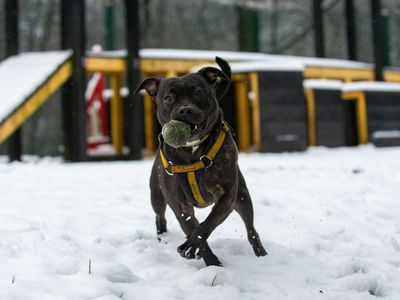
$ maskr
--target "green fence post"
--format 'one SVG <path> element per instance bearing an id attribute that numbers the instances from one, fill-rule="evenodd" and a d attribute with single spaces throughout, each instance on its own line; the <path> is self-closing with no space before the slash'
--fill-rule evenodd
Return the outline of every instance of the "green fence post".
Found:
<path id="1" fill-rule="evenodd" d="M 113 1 L 111 0 L 106 0 L 105 2 L 104 0 L 104 5 L 105 25 L 105 49 L 108 50 L 112 50 L 114 49 L 114 45 L 113 24 Z"/>
<path id="2" fill-rule="evenodd" d="M 18 15 L 18 0 L 6 0 L 5 3 L 6 23 L 5 21 L 6 33 L 6 55 L 7 57 L 18 54 L 19 50 L 19 46 Z M 9 159 L 10 161 L 21 160 L 22 150 L 22 144 L 21 140 L 22 138 L 21 129 L 17 129 L 8 139 L 7 144 Z"/>
<path id="3" fill-rule="evenodd" d="M 238 28 L 239 50 L 241 51 L 260 52 L 259 31 L 259 12 L 250 8 L 240 6 L 236 6 L 237 18 L 237 24 Z"/>

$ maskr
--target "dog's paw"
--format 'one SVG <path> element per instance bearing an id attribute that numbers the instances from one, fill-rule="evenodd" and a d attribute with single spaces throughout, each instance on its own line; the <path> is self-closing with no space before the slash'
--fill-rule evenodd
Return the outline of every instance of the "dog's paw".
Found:
<path id="1" fill-rule="evenodd" d="M 259 238 L 255 240 L 254 241 L 252 244 L 253 250 L 255 254 L 257 257 L 264 256 L 268 255 L 267 251 L 264 248 Z"/>
<path id="2" fill-rule="evenodd" d="M 262 245 L 261 246 L 254 249 L 255 255 L 259 257 L 262 256 L 267 256 L 268 254 L 266 250 L 264 249 Z"/>
<path id="3" fill-rule="evenodd" d="M 192 233 L 194 234 L 189 235 L 186 241 L 181 245 L 177 248 L 178 253 L 183 257 L 187 259 L 202 259 L 205 248 L 205 241 L 202 236 L 196 233 Z"/>
<path id="4" fill-rule="evenodd" d="M 165 217 L 161 216 L 156 216 L 156 222 L 157 234 L 159 235 L 167 232 L 167 226 Z"/>

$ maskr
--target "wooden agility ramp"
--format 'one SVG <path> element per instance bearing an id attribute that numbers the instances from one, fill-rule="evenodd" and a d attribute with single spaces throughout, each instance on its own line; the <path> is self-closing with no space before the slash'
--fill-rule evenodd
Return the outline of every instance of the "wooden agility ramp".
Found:
<path id="1" fill-rule="evenodd" d="M 9 137 L 35 112 L 47 101 L 52 94 L 60 88 L 63 84 L 72 74 L 72 64 L 70 60 L 73 51 L 53 51 L 49 52 L 39 52 L 25 53 L 11 57 L 0 63 L 0 145 Z"/>

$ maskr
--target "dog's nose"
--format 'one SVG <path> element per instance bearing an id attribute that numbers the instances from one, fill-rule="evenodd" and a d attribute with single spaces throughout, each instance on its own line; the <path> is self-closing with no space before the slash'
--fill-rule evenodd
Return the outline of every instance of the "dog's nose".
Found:
<path id="1" fill-rule="evenodd" d="M 189 106 L 182 106 L 178 111 L 178 115 L 180 119 L 180 120 L 185 121 L 189 120 L 189 119 L 193 113 L 193 108 Z"/>

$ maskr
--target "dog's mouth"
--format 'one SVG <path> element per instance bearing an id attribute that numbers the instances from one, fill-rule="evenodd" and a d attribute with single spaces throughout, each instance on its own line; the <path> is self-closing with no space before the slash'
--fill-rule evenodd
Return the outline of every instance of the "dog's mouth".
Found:
<path id="1" fill-rule="evenodd" d="M 196 142 L 201 139 L 201 137 L 203 130 L 200 124 L 193 124 L 189 123 L 191 130 L 191 134 L 189 138 L 188 143 Z"/>

